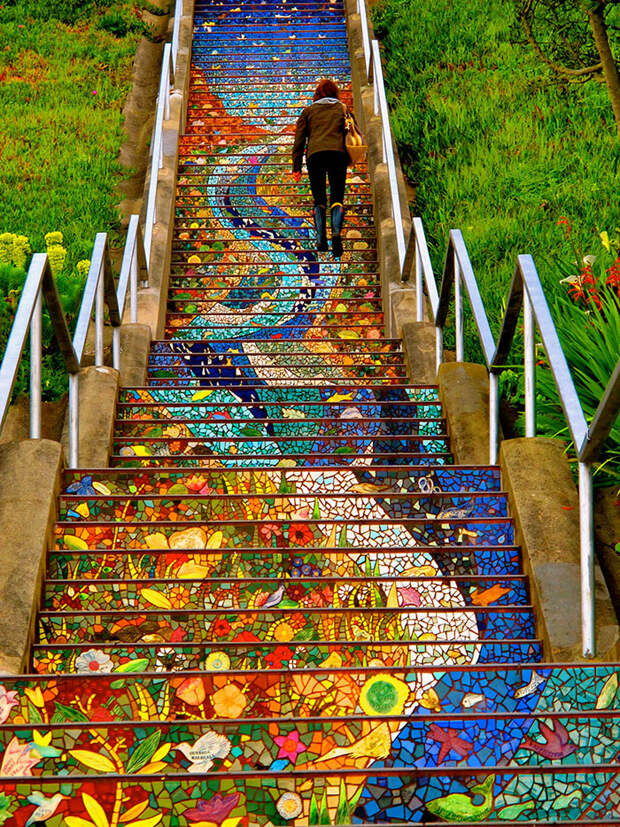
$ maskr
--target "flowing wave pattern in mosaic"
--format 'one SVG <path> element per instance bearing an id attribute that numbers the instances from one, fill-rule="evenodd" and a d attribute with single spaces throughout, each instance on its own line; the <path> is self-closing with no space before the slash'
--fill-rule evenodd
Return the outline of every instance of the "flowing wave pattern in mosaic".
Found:
<path id="1" fill-rule="evenodd" d="M 339 263 L 313 249 L 309 187 L 295 185 L 289 173 L 293 123 L 322 75 L 333 76 L 351 103 L 348 51 L 341 0 L 257 0 L 243 4 L 197 0 L 188 123 L 181 147 L 166 337 L 152 345 L 146 387 L 121 390 L 110 469 L 66 473 L 32 650 L 33 676 L 3 679 L 0 690 L 0 824 L 82 827 L 232 827 L 402 822 L 609 822 L 620 819 L 618 665 L 545 666 L 531 596 L 497 468 L 455 466 L 437 388 L 409 385 L 399 341 L 385 336 L 367 168 L 348 173 L 344 254 Z"/>

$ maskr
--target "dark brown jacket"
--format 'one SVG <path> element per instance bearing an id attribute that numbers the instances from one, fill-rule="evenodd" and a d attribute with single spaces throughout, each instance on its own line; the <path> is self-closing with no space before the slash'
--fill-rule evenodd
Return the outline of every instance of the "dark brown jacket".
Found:
<path id="1" fill-rule="evenodd" d="M 303 110 L 297 121 L 292 154 L 292 160 L 293 172 L 301 171 L 304 151 L 307 142 L 306 157 L 320 151 L 334 150 L 344 152 L 345 148 L 344 111 L 342 103 L 321 103 L 315 102 Z"/>

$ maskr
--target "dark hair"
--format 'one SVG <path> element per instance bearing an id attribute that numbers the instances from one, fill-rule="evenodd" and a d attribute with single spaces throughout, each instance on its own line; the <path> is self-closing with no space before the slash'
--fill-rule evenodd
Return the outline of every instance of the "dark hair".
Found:
<path id="1" fill-rule="evenodd" d="M 335 82 L 329 79 L 322 79 L 317 86 L 314 94 L 313 101 L 317 101 L 325 97 L 339 98 L 339 89 Z"/>

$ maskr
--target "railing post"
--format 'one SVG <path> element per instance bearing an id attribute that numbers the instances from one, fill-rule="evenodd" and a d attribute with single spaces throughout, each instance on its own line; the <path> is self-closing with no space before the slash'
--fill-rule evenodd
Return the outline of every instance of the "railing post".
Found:
<path id="1" fill-rule="evenodd" d="M 496 465 L 498 460 L 499 424 L 499 403 L 498 380 L 498 374 L 490 370 L 489 375 L 489 465 Z"/>
<path id="2" fill-rule="evenodd" d="M 456 350 L 456 362 L 464 362 L 464 335 L 463 312 L 463 302 L 460 266 L 456 250 L 453 250 L 454 276 L 455 300 L 455 328 Z"/>
<path id="3" fill-rule="evenodd" d="M 416 297 L 416 322 L 422 322 L 424 318 L 424 277 L 421 257 L 415 225 L 412 225 L 412 238 L 414 246 L 414 259 L 415 275 Z"/>
<path id="4" fill-rule="evenodd" d="M 171 51 L 173 70 L 176 77 L 177 65 L 177 59 L 179 44 L 180 24 L 183 8 L 183 0 L 176 0 L 175 6 L 173 31 Z"/>
<path id="5" fill-rule="evenodd" d="M 137 304 L 138 260 L 138 251 L 137 246 L 139 242 L 138 236 L 136 233 L 136 239 L 133 253 L 131 261 L 130 274 L 130 319 L 132 324 L 137 323 Z"/>
<path id="6" fill-rule="evenodd" d="M 595 657 L 595 621 L 594 598 L 594 538 L 593 515 L 593 493 L 591 464 L 579 462 L 579 490 L 581 578 L 581 609 L 582 631 L 582 651 L 584 657 Z"/>
<path id="7" fill-rule="evenodd" d="M 171 47 L 167 52 L 168 61 L 166 65 L 162 65 L 162 70 L 165 80 L 164 113 L 164 120 L 168 120 L 170 117 L 171 84 L 171 74 L 172 62 Z M 162 164 L 163 162 L 163 147 L 162 149 Z M 164 54 L 164 61 L 166 58 L 166 54 Z"/>
<path id="8" fill-rule="evenodd" d="M 371 53 L 372 57 L 373 83 L 373 92 L 374 110 L 374 114 L 376 117 L 379 113 L 380 108 L 378 87 L 377 80 L 377 69 L 375 65 L 374 53 Z"/>
<path id="9" fill-rule="evenodd" d="M 440 367 L 443 361 L 443 332 L 441 327 L 436 325 L 435 329 L 436 339 L 436 372 L 438 373 Z"/>
<path id="10" fill-rule="evenodd" d="M 41 370 L 42 348 L 42 298 L 41 289 L 39 288 L 35 302 L 30 327 L 30 439 L 41 439 Z"/>
<path id="11" fill-rule="evenodd" d="M 104 362 L 104 277 L 103 279 L 104 261 L 102 258 L 97 280 L 95 304 L 95 366 L 102 366 Z"/>
<path id="12" fill-rule="evenodd" d="M 69 426 L 69 468 L 77 468 L 79 463 L 79 373 L 69 374 L 69 395 L 68 404 Z"/>
<path id="13" fill-rule="evenodd" d="M 112 346 L 113 366 L 115 370 L 120 371 L 120 346 L 121 326 L 114 326 L 112 330 Z"/>
<path id="14" fill-rule="evenodd" d="M 525 396 L 525 434 L 527 438 L 535 437 L 536 431 L 535 386 L 535 323 L 532 305 L 527 290 L 524 284 L 523 289 L 524 348 L 524 374 Z"/>
<path id="15" fill-rule="evenodd" d="M 365 0 L 357 0 L 357 8 L 360 19 L 360 23 L 362 34 L 362 40 L 366 73 L 366 80 L 369 80 L 370 58 L 370 44 L 366 9 L 365 4 Z"/>

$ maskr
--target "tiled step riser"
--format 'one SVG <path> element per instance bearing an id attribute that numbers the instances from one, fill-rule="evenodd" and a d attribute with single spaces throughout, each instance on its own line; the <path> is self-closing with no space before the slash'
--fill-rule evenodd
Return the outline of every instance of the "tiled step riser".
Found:
<path id="1" fill-rule="evenodd" d="M 375 405 L 377 410 L 382 404 L 385 412 L 387 404 L 393 406 L 394 410 L 421 403 L 426 404 L 439 403 L 437 389 L 430 387 L 400 387 L 396 389 L 384 389 L 368 386 L 361 388 L 343 383 L 337 387 L 307 387 L 289 388 L 283 393 L 283 387 L 271 385 L 261 388 L 260 396 L 249 400 L 249 405 L 253 402 L 264 404 L 274 403 L 285 407 L 312 404 L 340 406 L 341 409 L 359 405 L 360 412 L 366 409 L 371 410 Z M 209 399 L 211 404 L 216 403 L 218 394 L 230 394 L 230 389 L 203 389 L 200 399 L 194 399 L 194 393 L 183 388 L 166 392 L 147 388 L 122 389 L 119 396 L 120 403 L 137 402 L 141 401 L 176 402 L 182 401 L 197 402 Z M 231 394 L 224 401 L 233 403 L 241 401 Z"/>
<path id="2" fill-rule="evenodd" d="M 384 369 L 385 376 L 376 375 L 381 368 L 361 365 L 357 368 L 339 365 L 327 365 L 319 371 L 304 370 L 305 366 L 293 366 L 283 375 L 284 367 L 277 364 L 261 365 L 261 363 L 241 365 L 208 365 L 199 356 L 194 363 L 179 364 L 164 368 L 154 367 L 147 372 L 149 385 L 154 388 L 161 386 L 162 382 L 169 387 L 188 387 L 188 380 L 196 388 L 205 388 L 205 380 L 222 379 L 224 388 L 255 387 L 264 388 L 266 380 L 272 380 L 274 384 L 296 388 L 303 385 L 317 386 L 322 384 L 321 380 L 328 376 L 332 385 L 345 383 L 352 387 L 366 387 L 370 380 L 375 384 L 375 388 L 379 390 L 383 387 L 401 388 L 408 379 L 407 374 L 401 375 L 396 369 L 388 367 Z M 248 372 L 247 376 L 241 373 L 242 368 Z M 262 366 L 264 375 L 259 373 Z"/>
<path id="3" fill-rule="evenodd" d="M 379 508 L 387 515 L 395 517 L 448 520 L 455 517 L 507 517 L 507 505 L 505 495 L 471 493 L 463 497 L 443 495 L 381 494 L 369 495 L 361 494 L 299 495 L 285 494 L 254 495 L 253 502 L 249 505 L 246 494 L 219 496 L 204 494 L 191 495 L 187 490 L 183 495 L 178 489 L 173 498 L 147 496 L 108 499 L 104 496 L 95 498 L 61 496 L 59 519 L 64 520 L 118 520 L 119 515 L 131 510 L 131 521 L 150 521 L 164 519 L 173 510 L 180 520 L 214 520 L 226 515 L 240 519 L 249 516 L 269 518 L 273 508 L 280 508 L 284 512 L 305 509 L 308 514 L 330 514 L 337 511 L 343 514 L 361 516 Z"/>
<path id="4" fill-rule="evenodd" d="M 168 324 L 164 331 L 170 340 L 193 340 L 198 335 L 208 342 L 220 341 L 227 331 L 231 331 L 230 340 L 234 339 L 244 331 L 244 342 L 265 341 L 269 331 L 273 331 L 273 325 L 267 325 L 253 321 L 235 326 L 232 330 L 229 326 L 215 325 L 208 326 L 201 323 L 199 317 L 195 317 L 192 326 L 184 323 Z M 382 337 L 384 332 L 382 326 L 373 326 L 360 324 L 353 327 L 330 325 L 323 325 L 324 335 L 320 340 L 326 340 L 331 338 L 338 339 L 354 340 L 362 343 L 366 341 L 372 342 Z M 311 338 L 318 327 L 309 324 L 292 327 L 286 326 L 279 327 L 282 339 L 294 338 L 298 340 L 307 336 Z"/>
<path id="5" fill-rule="evenodd" d="M 98 640 L 80 645 L 33 645 L 33 667 L 35 672 L 76 672 L 76 658 L 94 648 L 107 656 L 115 669 L 130 660 L 139 661 L 146 671 L 176 670 L 202 670 L 207 658 L 225 656 L 233 669 L 265 669 L 270 663 L 281 663 L 283 668 L 304 670 L 309 667 L 318 667 L 331 656 L 348 667 L 362 668 L 373 662 L 407 663 L 418 668 L 422 665 L 443 669 L 448 665 L 466 665 L 482 658 L 485 663 L 512 665 L 522 663 L 534 663 L 542 660 L 542 641 L 535 639 L 517 641 L 486 639 L 479 643 L 456 639 L 412 642 L 364 641 L 315 642 L 286 646 L 293 654 L 285 652 L 280 641 L 254 641 L 251 645 L 234 643 L 216 644 L 166 641 L 158 644 L 128 643 L 107 644 Z M 136 633 L 131 628 L 123 633 L 129 638 Z"/>
<path id="6" fill-rule="evenodd" d="M 149 392 L 143 403 L 120 402 L 117 407 L 117 417 L 121 420 L 167 420 L 213 421 L 235 419 L 244 423 L 255 404 L 243 404 L 230 393 L 230 402 L 192 400 L 193 394 L 185 401 L 162 400 L 162 404 L 157 400 L 151 401 L 154 397 L 167 392 L 157 391 L 156 395 Z M 354 405 L 359 415 L 354 418 L 361 425 L 373 423 L 394 427 L 407 427 L 419 422 L 420 433 L 437 421 L 442 421 L 439 404 L 411 403 L 363 403 Z M 346 423 L 351 406 L 347 404 L 325 404 L 310 402 L 291 402 L 290 407 L 284 402 L 264 401 L 258 402 L 262 414 L 248 420 L 254 425 L 275 424 L 292 420 L 302 423 L 306 421 L 327 422 L 338 421 Z M 210 395 L 206 391 L 201 398 L 208 399 Z"/>
<path id="7" fill-rule="evenodd" d="M 340 365 L 326 366 L 313 370 L 311 366 L 294 366 L 286 367 L 276 364 L 261 365 L 255 364 L 225 366 L 204 364 L 199 358 L 196 364 L 180 364 L 163 367 L 153 366 L 147 370 L 147 381 L 155 387 L 161 386 L 163 379 L 165 386 L 174 383 L 184 384 L 188 381 L 219 378 L 223 380 L 240 379 L 246 385 L 263 384 L 266 378 L 281 382 L 293 382 L 297 383 L 306 381 L 314 383 L 323 378 L 334 382 L 347 381 L 358 382 L 372 380 L 381 386 L 401 385 L 407 378 L 406 372 L 390 368 L 363 366 L 346 368 Z M 394 375 L 383 376 L 381 372 Z M 244 370 L 251 375 L 245 377 Z"/>
<path id="8" fill-rule="evenodd" d="M 302 287 L 297 284 L 291 286 L 266 282 L 264 276 L 233 277 L 236 281 L 230 285 L 216 275 L 211 277 L 202 275 L 183 278 L 179 277 L 173 278 L 170 294 L 173 301 L 192 300 L 199 299 L 203 301 L 222 301 L 235 302 L 235 306 L 243 308 L 245 304 L 268 300 L 288 302 L 298 300 L 301 290 L 309 291 L 312 296 L 329 293 L 330 299 L 340 302 L 346 302 L 348 306 L 355 303 L 372 301 L 373 305 L 380 297 L 378 287 L 331 288 L 314 282 Z M 182 282 L 195 280 L 198 286 L 189 287 Z"/>
<path id="9" fill-rule="evenodd" d="M 362 418 L 356 419 L 357 428 L 348 427 L 338 418 L 304 417 L 297 418 L 275 417 L 265 421 L 244 418 L 234 419 L 234 426 L 228 417 L 209 416 L 209 412 L 205 411 L 206 419 L 215 434 L 233 429 L 238 433 L 253 434 L 267 434 L 275 436 L 289 435 L 305 436 L 314 435 L 325 430 L 335 431 L 337 427 L 342 426 L 342 433 L 358 433 L 361 427 L 367 433 L 412 437 L 416 435 L 430 436 L 444 434 L 446 429 L 444 420 L 408 418 L 401 421 L 396 421 L 385 418 Z M 193 434 L 196 427 L 196 420 L 177 411 L 166 409 L 160 412 L 156 409 L 133 412 L 120 412 L 122 417 L 116 420 L 115 431 L 120 436 L 149 435 L 153 436 Z M 193 413 L 201 414 L 199 409 Z"/>
<path id="10" fill-rule="evenodd" d="M 339 545 L 343 548 L 353 548 L 358 545 L 393 548 L 411 548 L 418 544 L 427 545 L 431 542 L 454 545 L 464 544 L 496 546 L 513 543 L 513 527 L 510 521 L 498 518 L 488 518 L 445 521 L 417 519 L 388 521 L 383 514 L 371 520 L 359 520 L 353 525 L 346 516 L 339 516 L 326 521 L 277 519 L 277 517 L 240 521 L 220 519 L 216 532 L 211 526 L 195 521 L 189 528 L 181 529 L 173 523 L 134 524 L 118 521 L 115 525 L 78 523 L 58 523 L 55 534 L 55 548 L 74 550 L 120 547 L 126 544 L 130 548 L 166 548 L 168 543 L 175 549 L 183 537 L 183 548 L 206 548 L 217 539 L 220 547 L 315 547 Z M 333 535 L 337 538 L 336 542 L 328 540 Z"/>
<path id="11" fill-rule="evenodd" d="M 176 580 L 159 581 L 154 579 L 124 581 L 108 581 L 101 575 L 95 580 L 67 581 L 47 584 L 42 607 L 45 611 L 74 611 L 82 606 L 92 610 L 152 610 L 154 605 L 164 608 L 176 606 L 183 599 L 183 608 L 194 611 L 234 606 L 242 611 L 259 607 L 282 590 L 281 604 L 293 608 L 306 605 L 311 601 L 349 607 L 374 601 L 384 606 L 390 594 L 402 604 L 407 598 L 420 607 L 440 594 L 453 595 L 469 605 L 478 605 L 487 601 L 503 606 L 529 604 L 527 585 L 523 579 L 514 581 L 500 578 L 451 579 L 403 577 L 392 579 L 354 577 L 349 574 L 338 579 L 324 576 L 307 579 L 300 577 L 283 579 L 278 585 L 264 580 L 186 580 L 181 584 Z"/>
<path id="12" fill-rule="evenodd" d="M 185 550 L 183 563 L 179 563 L 177 551 L 162 549 L 147 549 L 119 550 L 114 546 L 114 550 L 50 551 L 48 561 L 48 580 L 83 578 L 119 578 L 123 579 L 164 578 L 177 575 L 180 567 L 186 563 L 185 569 L 191 577 L 217 578 L 238 576 L 272 578 L 274 566 L 293 579 L 318 575 L 312 573 L 319 571 L 322 577 L 336 576 L 343 579 L 351 575 L 350 561 L 340 549 L 321 548 L 315 550 L 304 548 L 210 551 L 207 555 L 204 550 Z M 522 567 L 519 550 L 514 547 L 448 547 L 418 547 L 417 552 L 426 554 L 433 564 L 425 573 L 429 576 L 446 572 L 465 578 L 473 574 L 481 578 L 484 572 L 496 577 L 521 575 Z M 403 557 L 402 550 L 355 549 L 356 573 L 379 571 L 379 562 L 389 560 L 393 571 L 392 580 L 409 578 L 412 583 L 425 568 L 419 569 L 412 574 L 403 574 L 411 569 L 409 556 Z M 498 595 L 481 587 L 487 599 Z"/>
<path id="13" fill-rule="evenodd" d="M 325 694 L 319 703 L 310 698 L 290 707 L 299 717 L 293 719 L 225 721 L 209 715 L 211 704 L 204 704 L 207 720 L 196 723 L 155 721 L 134 729 L 108 722 L 62 724 L 50 729 L 52 736 L 49 746 L 57 754 L 37 763 L 44 777 L 56 775 L 58 754 L 69 754 L 64 768 L 68 777 L 84 774 L 84 765 L 75 754 L 77 750 L 90 750 L 94 735 L 117 747 L 114 752 L 120 764 L 137 772 L 149 766 L 148 752 L 155 754 L 161 745 L 158 773 L 168 775 L 184 773 L 193 762 L 185 756 L 182 744 L 193 745 L 207 730 L 222 748 L 218 755 L 208 760 L 210 773 L 228 771 L 252 776 L 256 755 L 265 769 L 278 762 L 282 749 L 281 742 L 291 739 L 295 765 L 307 765 L 317 769 L 323 764 L 325 769 L 353 770 L 359 767 L 359 758 L 351 747 L 373 731 L 376 742 L 369 745 L 370 759 L 384 753 L 394 739 L 399 738 L 408 745 L 397 752 L 390 767 L 406 771 L 414 757 L 419 762 L 437 760 L 435 766 L 451 767 L 454 761 L 450 747 L 443 749 L 441 738 L 448 734 L 461 740 L 455 742 L 460 768 L 480 767 L 475 752 L 483 746 L 495 754 L 489 764 L 503 763 L 525 772 L 536 769 L 536 752 L 526 748 L 514 748 L 509 761 L 501 750 L 503 740 L 540 742 L 540 722 L 545 728 L 549 719 L 544 717 L 491 716 L 481 719 L 470 715 L 448 718 L 435 714 L 420 717 L 351 715 L 345 720 L 329 717 L 329 681 L 317 682 L 319 689 L 325 687 Z M 599 762 L 608 765 L 614 762 L 616 750 L 612 739 L 618 732 L 618 722 L 595 716 L 580 716 L 576 712 L 553 716 L 553 725 L 569 733 L 568 749 L 572 765 L 586 765 L 594 747 L 601 753 Z M 5 747 L 17 733 L 15 729 L 0 728 L 0 748 Z M 17 730 L 22 739 L 34 742 L 34 727 Z M 351 680 L 352 693 L 360 688 Z M 308 709 L 315 714 L 308 720 Z M 328 712 L 317 717 L 326 706 Z M 156 718 L 157 708 L 154 704 L 153 713 Z"/>
<path id="14" fill-rule="evenodd" d="M 224 468 L 233 466 L 258 467 L 269 466 L 276 467 L 283 462 L 303 468 L 312 467 L 314 460 L 318 468 L 348 463 L 353 468 L 360 465 L 381 464 L 398 466 L 451 464 L 452 456 L 441 444 L 435 446 L 433 437 L 422 442 L 428 443 L 399 451 L 393 444 L 382 444 L 383 440 L 372 436 L 357 440 L 353 448 L 349 441 L 338 442 L 326 440 L 321 436 L 296 439 L 282 438 L 277 440 L 267 437 L 244 442 L 199 436 L 188 437 L 178 436 L 157 441 L 135 438 L 115 442 L 112 458 L 122 460 L 131 460 L 146 463 L 163 461 L 163 465 L 170 465 L 169 458 L 177 459 L 181 467 L 197 468 L 212 463 Z M 180 463 L 191 462 L 189 466 Z"/>
<path id="15" fill-rule="evenodd" d="M 303 485 L 314 493 L 350 490 L 352 485 L 364 486 L 360 493 L 387 493 L 391 491 L 407 491 L 415 493 L 430 491 L 449 492 L 474 491 L 500 491 L 500 474 L 498 468 L 477 466 L 430 467 L 424 468 L 358 470 L 355 480 L 351 480 L 347 469 L 297 471 L 292 469 L 264 470 L 226 470 L 204 467 L 197 476 L 180 471 L 142 473 L 136 481 L 134 474 L 106 469 L 97 472 L 97 486 L 104 485 L 106 490 L 93 487 L 93 475 L 82 471 L 65 471 L 63 491 L 84 496 L 112 493 L 117 494 L 168 494 L 171 486 L 181 486 L 175 490 L 225 494 L 283 493 L 282 485 L 292 495 Z"/>
<path id="16" fill-rule="evenodd" d="M 445 422 L 441 420 L 428 420 L 412 419 L 401 421 L 382 419 L 356 419 L 356 428 L 348 427 L 340 419 L 312 418 L 293 420 L 285 418 L 271 419 L 264 423 L 250 419 L 235 420 L 233 426 L 226 418 L 219 422 L 216 417 L 209 426 L 213 434 L 224 433 L 233 429 L 238 433 L 262 434 L 276 436 L 293 435 L 310 437 L 326 430 L 334 432 L 337 427 L 342 434 L 355 434 L 361 426 L 366 431 L 379 435 L 412 436 L 420 434 L 426 436 L 445 434 Z M 196 433 L 197 424 L 195 420 L 190 418 L 184 419 L 167 412 L 163 417 L 147 418 L 148 414 L 134 419 L 127 418 L 117 419 L 114 430 L 119 436 L 162 436 L 166 435 L 190 437 Z M 206 423 L 197 426 L 203 431 Z"/>
<path id="17" fill-rule="evenodd" d="M 289 314 L 293 311 L 308 310 L 314 304 L 318 305 L 312 312 L 319 312 L 319 307 L 323 308 L 321 314 L 338 316 L 365 313 L 375 314 L 381 312 L 380 301 L 365 299 L 331 299 L 333 307 L 329 307 L 329 301 L 326 302 L 324 297 L 313 295 L 313 288 L 299 288 L 297 296 L 292 298 L 275 296 L 262 298 L 260 295 L 253 298 L 239 299 L 235 297 L 219 299 L 198 294 L 190 297 L 178 297 L 172 294 L 168 300 L 168 312 L 173 313 L 193 313 L 197 311 L 196 303 L 200 303 L 199 308 L 201 312 L 213 313 L 219 316 L 225 313 L 237 315 L 237 313 L 253 310 L 272 313 L 276 315 Z"/>
<path id="18" fill-rule="evenodd" d="M 296 428 L 288 427 L 288 433 L 279 434 L 275 428 L 270 428 L 268 420 L 264 425 L 259 421 L 256 427 L 237 426 L 233 421 L 226 429 L 219 423 L 193 423 L 189 438 L 202 440 L 200 444 L 212 448 L 214 452 L 225 451 L 234 444 L 239 451 L 245 453 L 254 453 L 258 443 L 268 442 L 275 449 L 286 453 L 287 449 L 295 451 L 297 446 L 318 443 L 316 450 L 332 453 L 355 454 L 368 448 L 368 442 L 372 439 L 375 452 L 391 453 L 447 452 L 449 448 L 449 439 L 444 433 L 418 434 L 409 437 L 405 435 L 395 436 L 380 428 L 365 427 L 356 423 L 343 427 L 336 435 L 334 427 L 313 428 L 311 434 L 304 434 L 302 426 L 299 433 Z M 159 437 L 154 434 L 143 439 L 143 444 L 152 448 L 154 453 L 156 446 L 176 439 L 181 435 L 176 433 Z M 113 445 L 117 450 L 129 441 L 119 435 Z"/>
<path id="19" fill-rule="evenodd" d="M 40 644 L 67 643 L 80 643 L 85 640 L 114 643 L 120 630 L 133 635 L 131 641 L 153 633 L 162 639 L 225 644 L 232 641 L 240 631 L 255 638 L 312 645 L 316 641 L 354 639 L 358 628 L 373 640 L 415 641 L 423 635 L 434 635 L 437 639 L 450 640 L 468 639 L 474 641 L 481 637 L 504 641 L 536 638 L 536 629 L 531 606 L 508 606 L 476 607 L 464 606 L 424 607 L 353 609 L 327 607 L 316 609 L 273 608 L 248 610 L 204 609 L 197 611 L 165 608 L 144 610 L 137 614 L 133 611 L 91 611 L 53 612 L 41 611 L 38 616 L 37 639 Z"/>
<path id="20" fill-rule="evenodd" d="M 618 664 L 589 666 L 570 664 L 504 665 L 498 666 L 469 664 L 465 667 L 446 664 L 441 670 L 420 664 L 414 673 L 403 659 L 390 666 L 378 662 L 362 667 L 350 667 L 332 645 L 328 661 L 319 666 L 291 670 L 279 663 L 284 653 L 277 654 L 270 670 L 236 671 L 226 668 L 227 658 L 224 652 L 210 659 L 206 670 L 181 677 L 164 669 L 137 678 L 120 670 L 109 672 L 111 665 L 93 651 L 82 649 L 77 674 L 56 674 L 44 676 L 8 676 L 2 680 L 6 691 L 15 693 L 3 723 L 5 727 L 33 726 L 42 716 L 49 720 L 56 715 L 64 722 L 80 724 L 80 716 L 70 717 L 66 712 L 79 709 L 78 701 L 90 691 L 98 705 L 102 702 L 116 711 L 116 720 L 92 717 L 103 725 L 137 718 L 135 704 L 144 693 L 158 710 L 156 721 L 177 721 L 182 726 L 202 712 L 204 718 L 218 719 L 225 725 L 230 718 L 218 713 L 212 699 L 221 687 L 224 676 L 240 690 L 244 703 L 235 718 L 271 717 L 263 707 L 267 703 L 274 718 L 312 715 L 313 707 L 322 706 L 339 677 L 351 687 L 351 703 L 329 713 L 332 717 L 401 715 L 424 726 L 432 721 L 469 720 L 473 726 L 480 726 L 487 715 L 490 721 L 495 716 L 523 720 L 533 717 L 578 716 L 580 711 L 585 719 L 598 719 L 605 714 L 616 721 L 620 711 L 616 702 L 607 707 L 609 685 L 617 672 Z M 398 682 L 400 711 L 374 708 L 367 699 L 365 712 L 360 703 L 362 691 L 387 678 L 388 682 Z M 320 684 L 323 691 L 297 691 L 304 681 L 316 690 Z M 202 694 L 205 706 L 201 711 L 196 701 Z M 30 705 L 34 694 L 37 703 Z"/>
<path id="21" fill-rule="evenodd" d="M 296 453 L 278 454 L 271 462 L 265 459 L 265 453 L 242 455 L 233 452 L 215 457 L 211 454 L 192 454 L 191 449 L 187 451 L 169 452 L 163 449 L 158 456 L 145 456 L 141 449 L 128 448 L 123 454 L 111 454 L 110 465 L 113 469 L 168 470 L 175 467 L 195 471 L 209 464 L 224 468 L 243 467 L 249 469 L 268 466 L 275 468 L 284 464 L 301 468 L 329 468 L 347 461 L 342 454 L 307 453 L 302 456 Z M 371 460 L 377 465 L 410 467 L 416 465 L 424 467 L 426 463 L 436 465 L 443 463 L 448 466 L 452 461 L 452 454 L 433 454 L 430 462 L 427 454 L 396 455 L 387 453 L 370 455 L 365 455 L 365 459 Z M 353 454 L 348 462 L 352 470 L 361 464 Z"/>
<path id="22" fill-rule="evenodd" d="M 314 358 L 309 353 L 296 355 L 287 353 L 263 353 L 250 356 L 238 356 L 224 352 L 220 354 L 214 351 L 210 353 L 194 353 L 188 348 L 185 352 L 179 348 L 179 353 L 154 354 L 149 360 L 148 366 L 150 370 L 187 367 L 208 367 L 217 368 L 228 367 L 251 368 L 288 367 L 292 369 L 311 368 L 318 374 L 323 370 L 339 367 L 343 373 L 352 368 L 375 371 L 381 370 L 390 377 L 399 376 L 403 381 L 407 381 L 406 369 L 399 355 L 382 363 L 381 356 L 361 356 L 355 359 L 345 354 L 336 353 Z"/>
<path id="23" fill-rule="evenodd" d="M 163 818 L 162 824 L 179 825 L 187 812 L 194 818 L 201 818 L 201 813 L 230 813 L 239 820 L 250 810 L 255 826 L 270 825 L 280 818 L 278 812 L 303 814 L 305 823 L 320 824 L 320 810 L 324 810 L 323 823 L 332 818 L 340 824 L 351 824 L 353 813 L 364 824 L 379 816 L 387 822 L 393 810 L 399 823 L 419 822 L 432 816 L 429 808 L 441 808 L 443 800 L 451 789 L 452 774 L 438 775 L 427 770 L 355 770 L 332 771 L 329 781 L 314 772 L 302 769 L 296 772 L 283 771 L 272 776 L 266 771 L 257 772 L 254 778 L 237 778 L 226 772 L 210 775 L 204 786 L 194 777 L 185 773 L 168 777 L 176 795 L 162 794 L 162 782 L 156 774 L 97 781 L 97 794 L 107 801 L 122 800 L 140 807 L 141 814 L 151 818 Z M 490 815 L 500 814 L 503 823 L 515 820 L 505 811 L 519 812 L 512 807 L 527 791 L 528 801 L 527 816 L 548 823 L 557 823 L 557 810 L 552 806 L 568 789 L 582 791 L 573 799 L 592 803 L 592 819 L 604 819 L 619 789 L 615 769 L 607 764 L 596 777 L 592 773 L 595 768 L 570 765 L 566 770 L 525 768 L 517 774 L 506 767 L 491 767 L 487 770 L 463 770 L 458 774 L 464 800 L 473 802 L 477 793 L 483 803 L 474 805 Z M 57 812 L 73 812 L 89 823 L 87 801 L 91 807 L 92 781 L 61 777 L 51 780 L 7 784 L 4 792 L 27 807 L 26 795 L 41 792 L 50 799 L 55 795 L 66 795 Z M 384 809 L 380 809 L 368 785 L 371 781 L 390 791 L 382 795 Z M 612 790 L 609 800 L 599 801 L 598 794 L 603 784 Z M 120 805 L 121 819 L 129 811 L 126 805 Z M 302 791 L 301 795 L 291 791 L 297 782 Z M 512 774 L 511 781 L 503 781 L 503 776 Z"/>

